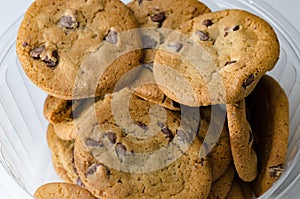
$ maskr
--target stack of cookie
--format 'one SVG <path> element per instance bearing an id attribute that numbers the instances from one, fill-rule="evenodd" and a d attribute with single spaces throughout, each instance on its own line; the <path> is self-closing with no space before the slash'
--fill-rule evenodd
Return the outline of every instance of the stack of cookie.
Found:
<path id="1" fill-rule="evenodd" d="M 274 68 L 279 56 L 279 45 L 276 35 L 270 25 L 262 19 L 248 12 L 240 10 L 224 10 L 213 12 L 204 4 L 196 0 L 135 0 L 126 5 L 118 0 L 36 0 L 29 8 L 20 27 L 17 40 L 17 53 L 24 70 L 32 82 L 49 94 L 44 103 L 44 114 L 49 123 L 47 134 L 48 145 L 52 153 L 53 165 L 58 174 L 65 182 L 52 183 L 41 186 L 35 193 L 35 198 L 232 198 L 252 198 L 253 192 L 257 198 L 268 190 L 279 177 L 284 169 L 288 140 L 289 126 L 288 100 L 282 88 L 272 77 L 264 74 Z"/>

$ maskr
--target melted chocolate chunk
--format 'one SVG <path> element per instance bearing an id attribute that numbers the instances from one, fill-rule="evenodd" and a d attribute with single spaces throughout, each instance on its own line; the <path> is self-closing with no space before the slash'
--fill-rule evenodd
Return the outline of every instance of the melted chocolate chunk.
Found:
<path id="1" fill-rule="evenodd" d="M 115 147 L 115 149 L 117 156 L 122 164 L 125 160 L 125 158 L 127 150 L 126 146 L 122 145 L 124 144 L 118 143 Z"/>
<path id="2" fill-rule="evenodd" d="M 141 128 L 146 131 L 149 129 L 148 125 L 145 124 L 141 122 L 137 122 L 136 124 Z"/>
<path id="3" fill-rule="evenodd" d="M 40 59 L 40 55 L 45 51 L 45 47 L 43 46 L 39 47 L 38 47 L 31 51 L 30 52 L 30 56 L 35 59 Z"/>
<path id="4" fill-rule="evenodd" d="M 60 24 L 64 27 L 68 29 L 75 29 L 77 26 L 77 22 L 73 20 L 73 17 L 71 16 L 63 16 L 60 20 Z"/>
<path id="5" fill-rule="evenodd" d="M 164 135 L 165 133 L 165 137 L 171 140 L 174 138 L 174 135 L 173 135 L 171 130 L 169 128 L 165 127 L 161 129 L 161 131 Z"/>
<path id="6" fill-rule="evenodd" d="M 87 141 L 85 142 L 87 146 L 96 147 L 103 147 L 104 145 L 102 141 L 98 141 L 88 138 L 90 139 L 85 140 Z"/>
<path id="7" fill-rule="evenodd" d="M 117 139 L 116 134 L 114 132 L 108 131 L 110 132 L 106 132 L 104 135 L 104 137 L 105 137 L 113 144 L 115 144 Z"/>
<path id="8" fill-rule="evenodd" d="M 151 16 L 151 20 L 154 22 L 160 22 L 160 23 L 164 21 L 165 19 L 165 14 L 163 13 L 158 13 L 160 14 L 155 14 Z"/>
<path id="9" fill-rule="evenodd" d="M 202 41 L 208 41 L 209 39 L 209 37 L 207 33 L 203 31 L 200 30 L 195 33 L 198 38 Z"/>
<path id="10" fill-rule="evenodd" d="M 233 31 L 237 31 L 241 28 L 239 27 L 241 26 L 237 25 L 233 27 Z"/>
<path id="11" fill-rule="evenodd" d="M 214 25 L 213 24 L 213 23 L 211 19 L 207 19 L 205 20 L 201 23 L 207 27 Z"/>

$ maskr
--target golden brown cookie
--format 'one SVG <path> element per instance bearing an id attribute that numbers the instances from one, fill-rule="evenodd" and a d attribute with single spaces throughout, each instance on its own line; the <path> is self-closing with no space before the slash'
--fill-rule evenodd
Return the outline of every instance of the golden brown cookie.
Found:
<path id="1" fill-rule="evenodd" d="M 182 104 L 193 106 L 204 106 L 214 104 L 229 104 L 240 100 L 247 96 L 254 88 L 258 81 L 265 73 L 273 68 L 277 61 L 279 56 L 279 44 L 275 33 L 271 26 L 265 21 L 259 17 L 246 11 L 240 10 L 223 10 L 217 12 L 207 13 L 199 16 L 181 25 L 176 32 L 169 34 L 168 37 L 160 47 L 155 56 L 153 71 L 155 78 L 163 92 L 171 99 Z"/>
<path id="2" fill-rule="evenodd" d="M 55 169 L 57 173 L 61 178 L 67 182 L 74 183 L 72 184 L 82 185 L 81 181 L 76 170 L 74 162 L 74 141 L 69 141 L 61 140 L 56 134 L 52 124 L 49 124 L 47 132 L 47 139 L 48 145 L 52 154 L 52 162 Z"/>
<path id="3" fill-rule="evenodd" d="M 73 184 L 69 183 L 60 183 L 56 182 L 58 183 L 49 183 L 41 186 L 35 191 L 34 196 L 37 199 L 97 199 L 90 192 L 83 188 Z"/>
<path id="4" fill-rule="evenodd" d="M 200 149 L 202 145 L 200 139 L 196 135 L 199 125 L 199 121 L 193 121 L 194 115 L 200 110 L 182 112 L 181 116 L 178 112 L 172 112 L 164 108 L 132 95 L 128 99 L 126 90 L 106 96 L 103 101 L 98 101 L 91 109 L 91 111 L 80 124 L 78 133 L 79 137 L 76 141 L 75 146 L 75 163 L 79 174 L 87 188 L 97 197 L 108 198 L 182 198 L 187 196 L 191 198 L 206 198 L 209 193 L 212 180 L 212 176 L 208 160 L 199 156 Z"/>
<path id="5" fill-rule="evenodd" d="M 250 182 L 256 178 L 257 174 L 257 156 L 255 151 L 253 147 L 254 139 L 252 130 L 250 125 L 246 117 L 246 106 L 244 99 L 240 101 L 233 104 L 226 104 L 227 110 L 227 116 L 229 132 L 231 150 L 234 163 L 236 169 L 239 176 L 243 181 Z"/>
<path id="6" fill-rule="evenodd" d="M 246 103 L 250 113 L 249 120 L 251 124 L 256 142 L 256 149 L 258 157 L 258 176 L 253 183 L 254 192 L 257 197 L 259 196 L 269 189 L 272 185 L 280 176 L 284 170 L 287 150 L 288 146 L 289 128 L 289 104 L 288 99 L 284 91 L 276 80 L 269 76 L 265 75 L 259 82 L 257 86 L 251 94 L 246 99 Z"/>
<path id="7" fill-rule="evenodd" d="M 142 57 L 141 42 L 138 32 L 135 30 L 138 26 L 134 17 L 129 9 L 120 0 L 75 0 L 71 1 L 65 0 L 36 0 L 28 9 L 20 26 L 16 44 L 18 57 L 24 70 L 31 81 L 50 95 L 63 99 L 78 99 L 99 96 L 113 91 L 115 85 L 122 76 L 135 67 L 139 65 L 139 61 Z"/>
<path id="8" fill-rule="evenodd" d="M 43 110 L 45 118 L 52 124 L 58 137 L 63 140 L 67 140 L 71 141 L 76 137 L 74 133 L 76 129 L 76 124 L 79 119 L 86 109 L 102 97 L 84 99 L 78 100 L 65 100 L 61 99 L 48 95 L 45 101 Z"/>

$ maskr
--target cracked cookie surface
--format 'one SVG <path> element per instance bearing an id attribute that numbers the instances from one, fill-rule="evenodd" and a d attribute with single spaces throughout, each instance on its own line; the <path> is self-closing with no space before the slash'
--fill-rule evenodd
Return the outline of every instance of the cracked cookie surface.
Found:
<path id="1" fill-rule="evenodd" d="M 117 0 L 77 0 L 73 1 L 61 0 L 36 0 L 28 9 L 20 26 L 17 38 L 17 51 L 18 57 L 28 77 L 39 87 L 49 94 L 62 99 L 78 99 L 103 95 L 112 91 L 116 83 L 124 73 L 139 65 L 139 61 L 142 55 L 141 50 L 138 50 L 140 46 L 140 40 L 137 31 L 132 30 L 137 28 L 137 23 L 130 11 L 123 3 Z"/>
<path id="2" fill-rule="evenodd" d="M 181 25 L 176 32 L 169 35 L 164 44 L 161 45 L 155 56 L 154 67 L 154 77 L 165 94 L 173 100 L 185 105 L 196 106 L 203 106 L 213 104 L 229 104 L 240 100 L 247 96 L 254 88 L 258 81 L 264 74 L 275 66 L 279 56 L 279 44 L 275 33 L 270 25 L 262 19 L 246 11 L 238 10 L 224 10 L 216 12 L 203 14 Z"/>

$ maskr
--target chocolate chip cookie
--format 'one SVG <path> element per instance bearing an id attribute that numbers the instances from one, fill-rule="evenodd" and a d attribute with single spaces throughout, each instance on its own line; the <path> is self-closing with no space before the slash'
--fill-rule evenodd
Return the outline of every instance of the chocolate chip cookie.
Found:
<path id="1" fill-rule="evenodd" d="M 58 182 L 56 183 L 51 183 L 45 184 L 40 187 L 35 191 L 34 196 L 37 199 L 97 199 L 90 192 L 83 188 L 73 184 L 69 183 L 66 183 Z"/>
<path id="2" fill-rule="evenodd" d="M 240 178 L 244 181 L 249 182 L 253 181 L 256 177 L 258 172 L 257 167 L 257 156 L 256 152 L 253 147 L 254 139 L 252 129 L 246 117 L 246 105 L 244 99 L 240 101 L 233 104 L 227 104 L 227 116 L 229 132 L 231 150 L 235 167 Z"/>
<path id="3" fill-rule="evenodd" d="M 195 115 L 199 114 L 199 110 L 187 107 L 185 108 L 190 110 L 182 110 L 181 113 L 171 111 L 130 94 L 127 89 L 110 95 L 106 95 L 102 101 L 98 101 L 90 110 L 92 110 L 78 126 L 78 133 L 79 137 L 75 143 L 75 164 L 79 174 L 87 188 L 97 197 L 108 198 L 135 198 L 139 197 L 148 198 L 171 198 L 169 197 L 180 198 L 187 196 L 193 198 L 198 197 L 205 198 L 209 194 L 212 178 L 209 162 L 206 157 L 200 158 L 199 153 L 202 144 L 196 135 L 198 130 L 199 124 Z"/>
<path id="4" fill-rule="evenodd" d="M 224 10 L 216 12 L 203 14 L 181 25 L 176 32 L 169 34 L 165 41 L 159 48 L 155 56 L 153 71 L 155 78 L 163 92 L 174 101 L 191 106 L 203 106 L 213 104 L 229 104 L 240 100 L 247 96 L 252 91 L 259 80 L 264 74 L 275 66 L 279 56 L 279 45 L 276 34 L 270 25 L 265 21 L 259 17 L 246 11 L 238 10 Z"/>
<path id="5" fill-rule="evenodd" d="M 288 146 L 289 128 L 289 106 L 288 99 L 284 91 L 276 80 L 269 76 L 263 76 L 254 90 L 246 99 L 246 103 L 250 113 L 249 116 L 249 120 L 254 132 L 254 137 L 256 141 L 256 148 L 258 159 L 258 176 L 253 183 L 254 192 L 257 197 L 259 196 L 269 189 L 272 185 L 280 176 L 284 170 L 287 150 Z"/>
<path id="6" fill-rule="evenodd" d="M 76 184 L 82 184 L 80 179 L 77 173 L 74 163 L 74 141 L 66 141 L 62 140 L 58 137 L 57 136 L 55 132 L 52 124 L 49 124 L 47 131 L 47 139 L 48 145 L 52 154 L 52 162 L 55 169 L 57 173 L 61 178 L 67 182 L 73 183 Z"/>
<path id="7" fill-rule="evenodd" d="M 77 0 L 71 1 L 63 0 L 59 1 L 55 0 L 36 0 L 28 9 L 20 26 L 17 38 L 17 55 L 25 72 L 32 82 L 49 94 L 62 99 L 78 99 L 97 96 L 112 92 L 116 83 L 120 77 L 138 65 L 142 56 L 141 43 L 139 33 L 135 30 L 138 26 L 136 21 L 130 10 L 120 0 Z"/>

